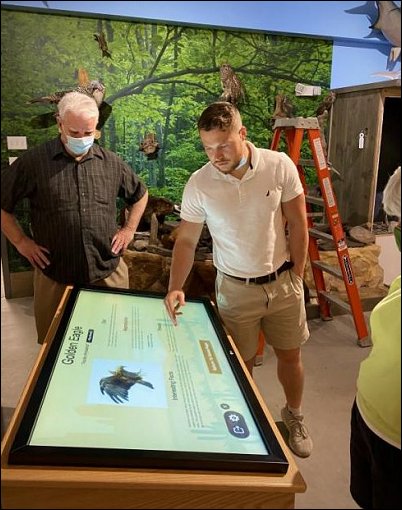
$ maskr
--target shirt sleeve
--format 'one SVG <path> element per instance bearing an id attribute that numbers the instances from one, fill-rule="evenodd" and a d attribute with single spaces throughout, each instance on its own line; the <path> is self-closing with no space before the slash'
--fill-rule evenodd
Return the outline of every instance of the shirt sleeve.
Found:
<path id="1" fill-rule="evenodd" d="M 122 172 L 121 186 L 119 192 L 119 197 L 124 199 L 127 205 L 132 205 L 139 201 L 143 197 L 146 192 L 146 186 L 140 179 L 130 166 L 123 161 L 121 161 L 121 174 Z"/>
<path id="2" fill-rule="evenodd" d="M 198 190 L 193 178 L 191 176 L 184 189 L 182 200 L 180 217 L 186 221 L 197 223 L 203 223 L 206 219 L 205 211 L 202 205 L 201 196 L 201 192 Z"/>
<path id="3" fill-rule="evenodd" d="M 23 157 L 19 157 L 10 165 L 4 165 L 1 170 L 1 208 L 7 212 L 12 214 L 17 203 L 24 198 L 28 197 L 32 190 L 32 184 L 28 178 L 30 172 L 25 162 Z"/>
<path id="4" fill-rule="evenodd" d="M 280 153 L 281 159 L 281 164 L 283 175 L 283 183 L 282 202 L 287 202 L 295 198 L 304 192 L 297 168 L 289 156 L 285 153 Z"/>

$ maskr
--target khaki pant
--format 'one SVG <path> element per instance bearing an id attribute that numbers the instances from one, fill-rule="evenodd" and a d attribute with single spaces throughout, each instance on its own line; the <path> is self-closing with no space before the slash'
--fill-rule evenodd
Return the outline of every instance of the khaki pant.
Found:
<path id="1" fill-rule="evenodd" d="M 34 312 L 38 337 L 38 343 L 42 344 L 44 341 L 49 328 L 65 290 L 68 285 L 59 283 L 47 277 L 39 270 L 35 268 L 34 275 Z M 106 278 L 92 283 L 93 285 L 105 287 L 111 287 L 129 288 L 129 282 L 128 267 L 121 256 L 119 263 L 115 271 Z"/>
<path id="2" fill-rule="evenodd" d="M 227 329 L 237 346 L 244 361 L 248 361 L 256 355 L 258 347 L 259 332 L 263 331 L 267 343 L 278 349 L 288 350 L 298 348 L 309 338 L 304 299 L 303 280 L 290 269 L 281 273 L 276 281 L 261 285 L 243 283 L 218 271 L 216 282 L 216 296 L 219 313 Z"/>

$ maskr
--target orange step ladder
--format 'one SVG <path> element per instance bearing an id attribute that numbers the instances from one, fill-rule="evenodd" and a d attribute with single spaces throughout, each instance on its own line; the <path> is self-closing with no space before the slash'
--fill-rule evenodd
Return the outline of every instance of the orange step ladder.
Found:
<path id="1" fill-rule="evenodd" d="M 278 150 L 281 135 L 284 131 L 290 157 L 297 167 L 306 197 L 306 206 L 308 219 L 309 237 L 309 243 L 308 250 L 316 289 L 321 319 L 326 320 L 331 320 L 330 301 L 352 314 L 357 334 L 359 346 L 364 347 L 372 345 L 368 332 L 350 258 L 343 228 L 332 186 L 329 169 L 321 140 L 319 123 L 316 117 L 306 118 L 298 117 L 276 119 L 274 126 L 274 133 L 271 145 L 271 150 Z M 309 196 L 303 166 L 302 168 L 300 157 L 302 143 L 305 130 L 307 133 L 308 139 L 321 192 L 322 198 Z M 333 241 L 340 267 L 335 267 L 321 262 L 317 242 L 319 238 Z M 349 303 L 330 292 L 327 292 L 323 272 L 326 272 L 344 280 Z M 324 207 L 326 217 L 330 227 L 331 235 L 314 228 L 313 218 L 315 214 L 311 211 L 311 202 Z M 261 341 L 259 347 L 259 354 L 261 351 Z"/>

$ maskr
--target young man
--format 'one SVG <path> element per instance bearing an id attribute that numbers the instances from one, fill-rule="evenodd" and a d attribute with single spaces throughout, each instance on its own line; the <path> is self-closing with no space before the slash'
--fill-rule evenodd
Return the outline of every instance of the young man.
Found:
<path id="1" fill-rule="evenodd" d="M 43 343 L 49 327 L 67 285 L 92 284 L 104 286 L 128 288 L 128 268 L 120 256 L 132 239 L 148 200 L 147 190 L 129 166 L 113 153 L 93 144 L 99 113 L 98 107 L 94 99 L 82 93 L 72 92 L 65 94 L 58 104 L 58 124 L 60 136 L 26 152 L 9 167 L 2 169 L 1 212 L 1 225 L 3 233 L 22 255 L 27 258 L 34 268 L 34 308 L 39 343 Z M 13 213 L 16 205 L 23 197 L 30 200 L 32 238 L 26 235 L 19 225 Z M 116 197 L 122 197 L 131 209 L 125 225 L 119 229 L 116 223 Z"/>
<path id="2" fill-rule="evenodd" d="M 213 260 L 217 270 L 216 296 L 219 312 L 226 327 L 235 342 L 251 374 L 258 346 L 259 331 L 263 331 L 267 341 L 274 349 L 277 359 L 278 378 L 284 388 L 286 404 L 282 411 L 282 418 L 290 433 L 289 444 L 294 453 L 302 457 L 308 457 L 312 450 L 312 442 L 304 423 L 301 410 L 304 376 L 300 347 L 309 337 L 305 311 L 302 279 L 307 256 L 308 235 L 304 194 L 296 167 L 286 154 L 256 147 L 246 140 L 247 132 L 237 108 L 228 102 L 217 102 L 206 108 L 198 121 L 199 136 L 210 161 L 191 176 L 185 188 L 181 208 L 181 222 L 173 252 L 168 293 L 165 298 L 165 305 L 173 323 L 177 324 L 177 309 L 186 304 L 182 288 L 193 264 L 195 250 L 205 221 L 213 240 Z M 286 239 L 285 222 L 290 233 Z"/>

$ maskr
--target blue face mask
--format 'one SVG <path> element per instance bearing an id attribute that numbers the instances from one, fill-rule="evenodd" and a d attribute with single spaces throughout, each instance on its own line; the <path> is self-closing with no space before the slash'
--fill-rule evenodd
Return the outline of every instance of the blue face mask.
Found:
<path id="1" fill-rule="evenodd" d="M 76 155 L 81 155 L 86 153 L 92 146 L 94 142 L 94 136 L 90 136 L 81 138 L 76 138 L 66 135 L 67 141 L 66 145 L 71 152 Z"/>

